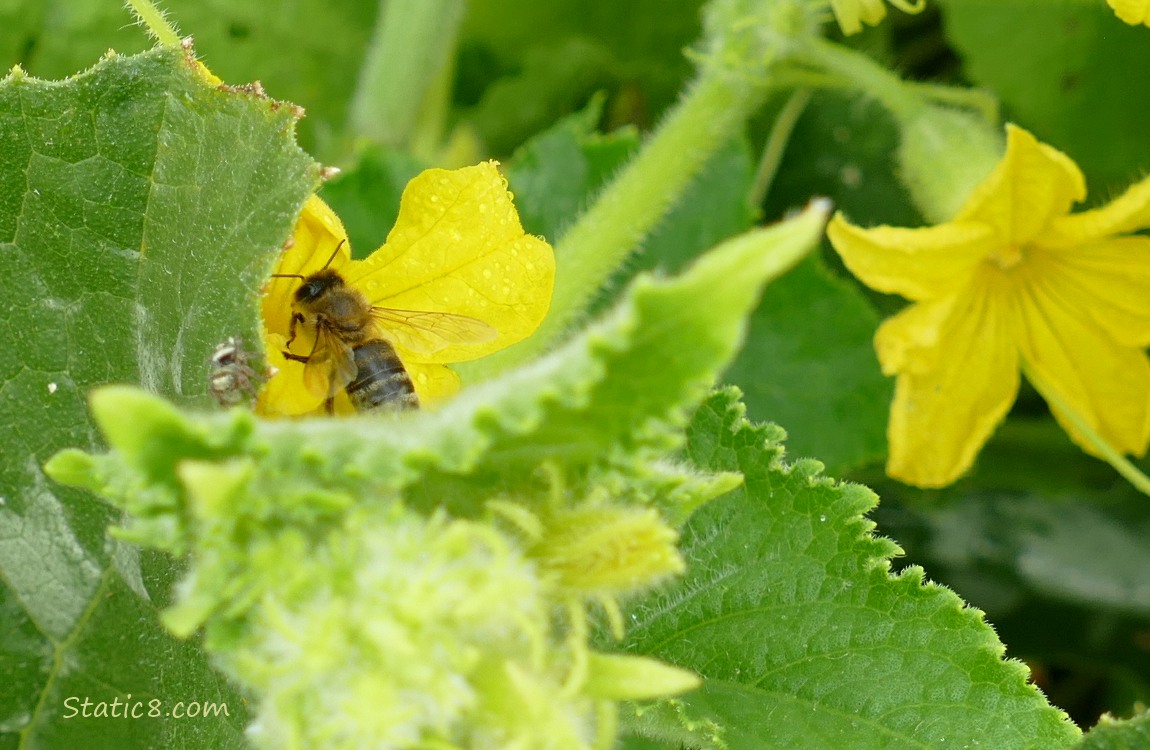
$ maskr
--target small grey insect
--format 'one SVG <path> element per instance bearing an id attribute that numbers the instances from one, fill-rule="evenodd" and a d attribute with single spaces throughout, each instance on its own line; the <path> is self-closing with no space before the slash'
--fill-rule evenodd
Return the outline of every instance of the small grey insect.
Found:
<path id="1" fill-rule="evenodd" d="M 238 337 L 230 337 L 224 342 L 216 346 L 211 356 L 208 377 L 208 391 L 221 407 L 233 406 L 253 398 L 258 388 L 259 373 L 251 367 L 250 356 L 243 346 L 242 340 Z"/>

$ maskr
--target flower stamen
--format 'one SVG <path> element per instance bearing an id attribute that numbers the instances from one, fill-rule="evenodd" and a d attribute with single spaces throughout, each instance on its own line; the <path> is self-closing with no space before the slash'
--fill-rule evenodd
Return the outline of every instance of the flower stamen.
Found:
<path id="1" fill-rule="evenodd" d="M 1022 247 L 1016 244 L 1010 244 L 994 249 L 987 253 L 987 258 L 995 263 L 1001 270 L 1008 270 L 1016 266 L 1022 262 L 1023 258 L 1023 254 Z"/>

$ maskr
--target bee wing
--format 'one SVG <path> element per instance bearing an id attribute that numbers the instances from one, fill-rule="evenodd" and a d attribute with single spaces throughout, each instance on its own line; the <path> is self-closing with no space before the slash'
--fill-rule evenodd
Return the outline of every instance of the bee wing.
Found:
<path id="1" fill-rule="evenodd" d="M 357 370 L 352 349 L 327 326 L 321 325 L 317 327 L 315 345 L 304 367 L 303 378 L 306 389 L 314 396 L 330 398 L 341 391 L 346 385 L 354 380 Z"/>
<path id="2" fill-rule="evenodd" d="M 497 337 L 496 329 L 483 321 L 467 316 L 443 312 L 413 311 L 379 307 L 372 307 L 372 315 L 387 338 L 399 347 L 418 354 L 432 354 L 453 345 L 461 345 L 484 343 Z"/>

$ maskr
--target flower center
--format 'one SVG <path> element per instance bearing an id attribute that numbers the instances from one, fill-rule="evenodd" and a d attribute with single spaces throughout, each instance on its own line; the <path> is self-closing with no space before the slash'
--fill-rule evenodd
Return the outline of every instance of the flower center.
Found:
<path id="1" fill-rule="evenodd" d="M 986 256 L 1003 270 L 1009 269 L 1019 264 L 1023 258 L 1023 250 L 1020 245 L 1012 244 L 997 247 Z"/>

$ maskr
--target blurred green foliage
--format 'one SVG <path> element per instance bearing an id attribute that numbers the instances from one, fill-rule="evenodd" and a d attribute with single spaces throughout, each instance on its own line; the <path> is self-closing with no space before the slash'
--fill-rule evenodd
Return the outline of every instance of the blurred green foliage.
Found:
<path id="1" fill-rule="evenodd" d="M 1038 399 L 1025 393 L 971 475 L 947 491 L 919 491 L 884 480 L 880 468 L 890 383 L 879 375 L 870 347 L 874 328 L 901 303 L 861 290 L 829 255 L 807 261 L 784 279 L 753 316 L 748 344 L 725 378 L 744 390 L 750 417 L 775 421 L 789 433 L 788 454 L 812 457 L 877 489 L 882 503 L 872 516 L 933 579 L 948 584 L 994 623 L 1012 655 L 1033 665 L 1044 690 L 1086 728 L 1105 710 L 1123 715 L 1150 699 L 1150 620 L 1144 561 L 1150 506 L 1100 464 L 1071 446 Z M 587 3 L 576 0 L 472 0 L 459 40 L 447 124 L 472 137 L 474 157 L 503 159 L 527 228 L 553 240 L 634 150 L 682 89 L 693 67 L 682 52 L 698 37 L 700 2 Z M 931 0 L 927 13 L 910 18 L 893 12 L 887 23 L 850 41 L 913 79 L 983 87 L 1001 102 L 1003 114 L 1072 156 L 1086 173 L 1092 202 L 1110 198 L 1150 168 L 1150 141 L 1144 134 L 1150 87 L 1126 72 L 1146 69 L 1150 30 L 1121 25 L 1102 1 L 1050 3 L 1044 0 Z M 378 6 L 370 0 L 302 0 L 273 7 L 255 0 L 170 0 L 166 9 L 211 70 L 233 85 L 260 79 L 271 97 L 305 107 L 299 142 L 318 159 L 345 170 L 322 193 L 344 217 L 358 256 L 381 244 L 392 222 L 404 181 L 426 164 L 420 156 L 349 143 L 343 128 Z M 826 195 L 857 224 L 919 224 L 891 164 L 898 131 L 878 105 L 840 90 L 818 90 L 797 123 L 776 178 L 759 206 L 746 200 L 778 100 L 696 178 L 691 190 L 602 297 L 605 302 L 638 269 L 678 270 L 706 248 L 756 221 L 773 222 L 814 195 Z M 0 4 L 0 61 L 44 78 L 63 78 L 91 66 L 109 47 L 128 54 L 151 46 L 118 3 L 107 0 L 10 0 Z M 16 426 L 16 455 L 26 455 L 40 425 L 71 415 L 74 443 L 92 442 L 78 388 L 47 400 L 64 312 L 46 305 L 38 326 L 0 316 L 0 330 L 17 356 L 0 360 L 6 418 Z M 22 654 L 39 653 L 30 672 L 11 658 L 0 673 L 45 680 L 55 653 L 20 605 L 18 581 L 0 588 L 0 612 Z M 78 579 L 89 594 L 110 562 L 99 549 L 109 510 L 78 498 L 71 507 L 80 558 L 99 557 L 96 573 Z M 78 318 L 71 338 L 125 351 L 136 343 L 107 335 L 97 320 L 126 320 L 125 300 L 96 294 Z M 28 712 L 26 681 L 8 680 L 0 702 L 9 718 Z M 97 380 L 132 377 L 106 368 L 95 352 L 76 365 Z M 189 245 L 220 247 L 223 225 L 186 232 Z M 27 264 L 12 262 L 5 273 L 15 287 L 31 284 Z M 264 244 L 282 240 L 267 226 Z M 98 590 L 113 597 L 118 582 Z"/>

